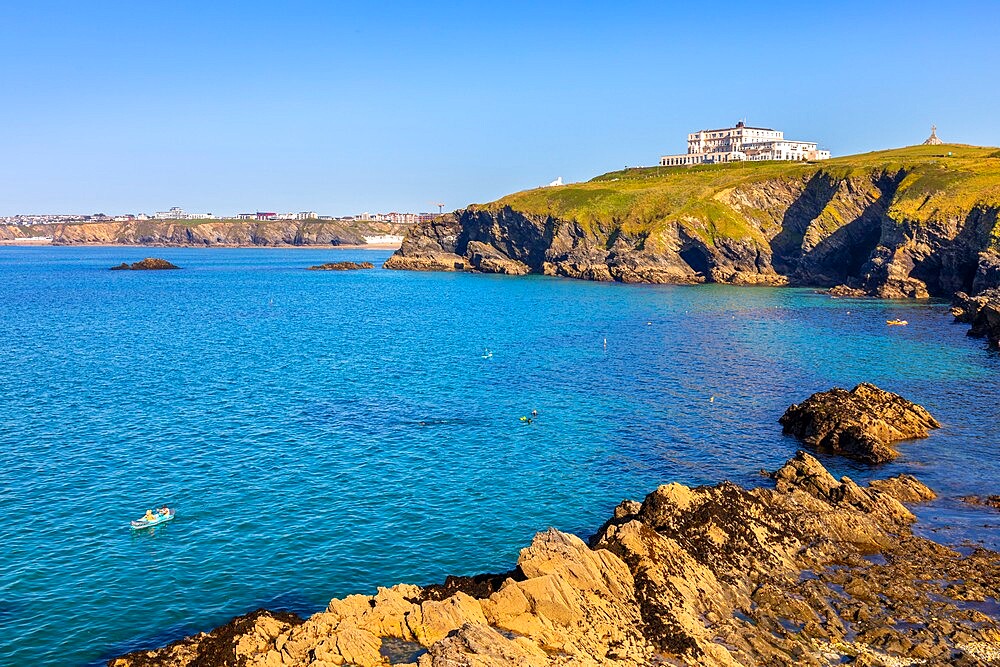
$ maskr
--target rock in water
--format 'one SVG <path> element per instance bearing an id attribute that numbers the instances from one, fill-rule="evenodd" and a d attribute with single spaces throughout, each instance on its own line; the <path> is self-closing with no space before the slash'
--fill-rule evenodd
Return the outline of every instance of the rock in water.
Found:
<path id="1" fill-rule="evenodd" d="M 801 404 L 791 406 L 779 420 L 785 433 L 794 435 L 805 443 L 818 449 L 839 454 L 868 463 L 883 463 L 894 459 L 899 455 L 889 444 L 895 441 L 927 437 L 929 429 L 941 426 L 924 408 L 893 393 L 882 390 L 872 384 L 862 383 L 850 391 L 838 388 L 814 394 Z"/>
<path id="2" fill-rule="evenodd" d="M 843 284 L 828 289 L 828 294 L 833 297 L 841 297 L 860 298 L 868 296 L 867 292 L 865 290 L 844 284 Z"/>
<path id="3" fill-rule="evenodd" d="M 178 269 L 181 268 L 165 260 L 157 258 L 146 258 L 139 262 L 134 263 L 130 265 L 124 262 L 117 266 L 111 267 L 111 270 L 155 270 Z"/>
<path id="4" fill-rule="evenodd" d="M 359 263 L 346 261 L 334 262 L 308 267 L 308 270 L 327 271 L 341 271 L 350 270 L 373 269 L 374 265 L 370 262 L 363 262 Z"/>
<path id="5" fill-rule="evenodd" d="M 1000 510 L 1000 494 L 996 494 L 984 497 L 982 496 L 965 496 L 960 499 L 968 504 L 991 507 Z"/>

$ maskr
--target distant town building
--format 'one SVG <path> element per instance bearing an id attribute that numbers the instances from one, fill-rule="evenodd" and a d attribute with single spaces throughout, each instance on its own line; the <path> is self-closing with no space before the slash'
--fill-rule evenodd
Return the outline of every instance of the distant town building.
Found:
<path id="1" fill-rule="evenodd" d="M 932 125 L 931 132 L 930 136 L 923 142 L 923 145 L 940 145 L 944 143 L 942 140 L 937 137 L 936 132 L 936 125 Z"/>
<path id="2" fill-rule="evenodd" d="M 255 219 L 259 221 L 271 220 L 275 220 L 278 218 L 278 214 L 275 212 L 259 212 L 259 211 L 255 213 Z"/>
<path id="3" fill-rule="evenodd" d="M 295 215 L 295 219 L 299 220 L 303 220 L 318 219 L 317 213 L 312 211 L 306 211 L 304 212 L 300 212 Z"/>
<path id="4" fill-rule="evenodd" d="M 741 161 L 785 160 L 821 160 L 830 158 L 830 151 L 818 150 L 816 142 L 785 140 L 783 132 L 769 128 L 748 127 L 741 120 L 734 127 L 717 129 L 701 130 L 688 135 L 688 148 L 686 154 L 662 156 L 660 162 L 660 166 L 674 166 Z"/>
<path id="5" fill-rule="evenodd" d="M 173 207 L 168 211 L 162 211 L 154 213 L 153 219 L 169 219 L 180 220 L 203 219 L 214 219 L 213 213 L 189 213 L 178 207 Z"/>

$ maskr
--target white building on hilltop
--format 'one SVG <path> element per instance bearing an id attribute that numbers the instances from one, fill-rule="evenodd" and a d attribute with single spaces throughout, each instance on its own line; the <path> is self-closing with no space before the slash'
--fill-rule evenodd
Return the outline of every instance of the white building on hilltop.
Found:
<path id="1" fill-rule="evenodd" d="M 703 130 L 688 135 L 688 149 L 686 154 L 662 156 L 660 166 L 673 166 L 740 161 L 789 160 L 821 160 L 830 158 L 830 151 L 817 150 L 817 143 L 786 140 L 782 132 L 768 128 L 748 127 L 741 121 L 731 128 Z"/>
<path id="2" fill-rule="evenodd" d="M 161 211 L 154 214 L 154 219 L 163 220 L 168 220 L 172 219 L 177 220 L 208 219 L 214 219 L 213 213 L 189 213 L 178 207 L 173 207 L 168 211 Z"/>

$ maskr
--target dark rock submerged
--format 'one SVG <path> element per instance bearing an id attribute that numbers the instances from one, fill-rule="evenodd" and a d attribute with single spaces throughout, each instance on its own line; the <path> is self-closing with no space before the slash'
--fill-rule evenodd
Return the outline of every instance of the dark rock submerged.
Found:
<path id="1" fill-rule="evenodd" d="M 328 608 L 303 622 L 259 612 L 156 651 L 136 652 L 108 662 L 114 667 L 267 667 L 321 665 L 380 667 L 389 664 L 385 649 L 403 643 L 411 650 L 406 664 L 418 667 L 565 667 L 699 665 L 710 667 L 869 665 L 951 664 L 971 666 L 995 665 L 1000 657 L 1000 554 L 979 548 L 963 555 L 911 533 L 914 516 L 901 502 L 932 498 L 933 492 L 911 476 L 900 476 L 860 486 L 848 478 L 835 479 L 815 458 L 801 451 L 773 474 L 775 488 L 745 489 L 731 483 L 694 488 L 675 483 L 661 486 L 639 503 L 625 500 L 588 544 L 574 536 L 552 529 L 537 534 L 508 575 L 453 578 L 443 586 L 399 585 L 331 601 Z"/>
<path id="2" fill-rule="evenodd" d="M 814 394 L 801 404 L 792 405 L 779 420 L 785 433 L 794 435 L 805 443 L 822 451 L 837 453 L 861 461 L 876 464 L 894 460 L 899 454 L 889 445 L 895 441 L 927 437 L 929 429 L 937 428 L 941 425 L 923 408 L 893 393 L 882 390 L 872 384 L 862 383 L 850 391 L 838 388 Z"/>
<path id="3" fill-rule="evenodd" d="M 361 262 L 359 263 L 346 261 L 329 263 L 308 267 L 308 270 L 321 271 L 343 271 L 352 270 L 373 269 L 374 265 L 370 262 Z"/>
<path id="4" fill-rule="evenodd" d="M 165 260 L 157 258 L 147 258 L 130 265 L 124 262 L 117 266 L 111 267 L 111 270 L 161 270 L 178 269 L 181 268 Z"/>

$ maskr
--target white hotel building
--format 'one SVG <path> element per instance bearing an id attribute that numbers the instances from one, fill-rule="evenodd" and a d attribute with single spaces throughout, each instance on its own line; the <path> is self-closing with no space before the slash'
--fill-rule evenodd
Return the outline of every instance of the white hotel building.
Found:
<path id="1" fill-rule="evenodd" d="M 830 151 L 818 150 L 816 142 L 793 141 L 784 139 L 783 132 L 767 128 L 748 127 L 741 121 L 731 128 L 703 130 L 688 135 L 688 149 L 686 154 L 662 156 L 660 166 L 673 166 L 740 161 L 785 160 L 821 160 L 830 158 Z"/>

